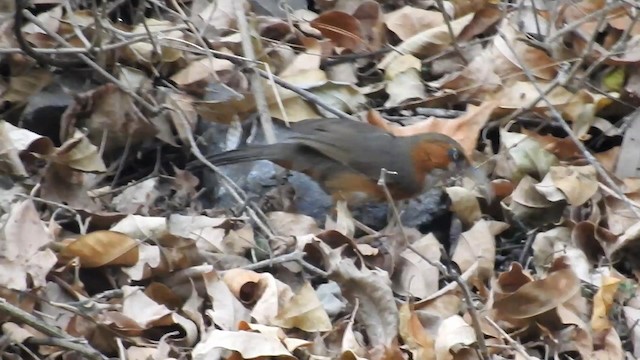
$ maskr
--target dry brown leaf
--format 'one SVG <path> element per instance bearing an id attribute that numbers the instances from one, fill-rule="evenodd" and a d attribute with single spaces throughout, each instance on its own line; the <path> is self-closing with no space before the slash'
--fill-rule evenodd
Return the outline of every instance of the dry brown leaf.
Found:
<path id="1" fill-rule="evenodd" d="M 286 305 L 284 305 L 272 323 L 277 326 L 288 328 L 297 328 L 307 332 L 322 332 L 329 331 L 333 328 L 330 320 L 311 284 L 305 282 L 295 295 Z"/>
<path id="2" fill-rule="evenodd" d="M 392 287 L 395 292 L 404 296 L 411 296 L 421 298 L 426 298 L 434 293 L 438 290 L 439 270 L 409 249 L 405 249 L 400 255 L 392 276 Z M 412 243 L 414 249 L 416 249 L 428 259 L 432 261 L 438 261 L 440 257 L 440 244 L 433 234 L 431 233 Z"/>
<path id="3" fill-rule="evenodd" d="M 412 353 L 415 359 L 428 360 L 435 360 L 435 341 L 431 335 L 424 329 L 417 315 L 409 303 L 405 303 L 400 306 L 399 317 L 400 322 L 399 327 L 399 332 L 401 337 Z"/>
<path id="4" fill-rule="evenodd" d="M 25 291 L 32 287 L 38 288 L 46 285 L 46 275 L 56 263 L 55 254 L 47 247 L 53 240 L 53 236 L 43 225 L 34 204 L 31 200 L 25 200 L 14 204 L 8 217 L 4 219 L 0 239 L 0 285 L 9 289 Z"/>
<path id="5" fill-rule="evenodd" d="M 310 25 L 321 32 L 323 36 L 332 40 L 337 46 L 355 51 L 362 49 L 365 45 L 363 39 L 360 22 L 353 16 L 347 13 L 339 11 L 328 11 L 320 15 L 309 23 Z"/>
<path id="6" fill-rule="evenodd" d="M 297 55 L 292 61 L 288 63 L 284 70 L 278 75 L 284 79 L 286 79 L 295 75 L 299 75 L 309 71 L 316 71 L 320 69 L 322 50 L 322 44 L 320 40 L 310 37 L 306 37 L 302 36 L 301 41 L 305 47 L 305 51 Z"/>
<path id="7" fill-rule="evenodd" d="M 602 348 L 595 350 L 589 357 L 589 359 L 598 360 L 624 359 L 624 351 L 620 337 L 615 329 L 616 328 L 610 328 L 604 335 L 602 343 Z"/>
<path id="8" fill-rule="evenodd" d="M 441 12 L 437 11 L 432 11 L 405 5 L 404 7 L 386 14 L 385 17 L 385 24 L 389 30 L 396 34 L 402 41 L 406 40 L 412 36 L 421 32 L 438 26 L 444 24 L 444 18 Z"/>
<path id="9" fill-rule="evenodd" d="M 449 46 L 453 40 L 446 24 L 444 24 L 431 28 L 416 34 L 407 39 L 396 47 L 396 51 L 387 54 L 378 65 L 378 68 L 385 69 L 399 57 L 399 54 L 409 54 L 414 55 L 420 58 L 436 54 L 441 50 Z M 469 14 L 450 22 L 454 37 L 460 34 L 466 26 L 470 24 L 474 17 L 473 14 Z"/>
<path id="10" fill-rule="evenodd" d="M 475 194 L 471 191 L 462 187 L 455 186 L 446 188 L 446 192 L 451 200 L 451 209 L 460 219 L 465 225 L 471 225 L 473 224 L 482 217 L 480 206 Z"/>
<path id="11" fill-rule="evenodd" d="M 25 74 L 10 77 L 9 86 L 5 89 L 0 96 L 0 101 L 6 101 L 12 103 L 25 103 L 32 96 L 36 95 L 44 88 L 51 83 L 53 77 L 50 71 L 42 69 L 31 69 Z"/>
<path id="12" fill-rule="evenodd" d="M 120 270 L 129 276 L 133 280 L 140 280 L 147 279 L 155 275 L 165 274 L 167 270 L 165 264 L 163 261 L 167 259 L 162 253 L 161 248 L 157 246 L 144 243 L 140 243 L 138 247 L 138 262 L 134 265 L 130 267 L 124 267 Z"/>
<path id="13" fill-rule="evenodd" d="M 163 217 L 149 217 L 137 215 L 128 215 L 117 223 L 109 230 L 122 233 L 136 239 L 159 239 L 168 234 L 168 230 L 167 219 Z"/>
<path id="14" fill-rule="evenodd" d="M 335 256 L 330 256 L 331 262 L 329 266 L 329 278 L 337 282 L 343 291 L 343 295 L 353 303 L 357 300 L 360 306 L 356 317 L 365 330 L 373 347 L 380 346 L 385 347 L 391 345 L 397 337 L 398 325 L 398 312 L 390 285 L 387 273 L 380 270 L 370 270 L 366 268 L 358 269 L 352 259 L 340 259 Z"/>
<path id="15" fill-rule="evenodd" d="M 611 328 L 612 324 L 609 318 L 615 298 L 614 297 L 621 283 L 621 279 L 609 276 L 602 277 L 600 287 L 594 296 L 593 301 L 593 310 L 590 324 L 592 329 L 596 334 L 607 330 Z"/>
<path id="16" fill-rule="evenodd" d="M 469 347 L 477 342 L 475 331 L 470 325 L 466 323 L 462 317 L 458 315 L 454 315 L 443 320 L 439 327 L 435 342 L 436 360 L 453 360 L 457 358 L 454 354 L 465 351 L 465 348 Z"/>
<path id="17" fill-rule="evenodd" d="M 236 68 L 234 64 L 228 60 L 204 57 L 204 58 L 194 61 L 173 75 L 170 79 L 175 82 L 178 86 L 189 88 L 200 82 L 206 83 L 211 81 L 222 75 L 223 72 L 229 72 Z"/>
<path id="18" fill-rule="evenodd" d="M 549 170 L 551 166 L 556 165 L 558 161 L 556 157 L 541 147 L 539 143 L 523 134 L 511 132 L 501 129 L 500 132 L 501 145 L 505 151 L 501 158 L 504 161 L 498 161 L 496 169 L 496 174 L 512 180 L 518 181 L 526 174 L 538 177 L 543 177 Z"/>
<path id="19" fill-rule="evenodd" d="M 566 206 L 564 202 L 551 202 L 544 196 L 537 191 L 535 180 L 529 176 L 525 176 L 519 183 L 511 196 L 503 200 L 501 204 L 502 208 L 523 222 L 534 225 L 540 225 L 557 222 L 560 218 Z"/>
<path id="20" fill-rule="evenodd" d="M 638 219 L 634 212 L 625 201 L 619 199 L 613 196 L 604 196 L 604 203 L 606 211 L 608 230 L 615 235 L 620 235 L 626 232 L 630 228 L 637 223 Z M 640 193 L 634 192 L 626 194 L 629 199 L 636 202 L 640 202 Z"/>
<path id="21" fill-rule="evenodd" d="M 395 136 L 410 136 L 423 133 L 434 132 L 446 134 L 459 142 L 464 149 L 466 154 L 470 156 L 475 149 L 477 142 L 477 135 L 489 119 L 496 106 L 496 102 L 486 102 L 477 107 L 469 104 L 468 110 L 465 114 L 458 118 L 454 119 L 445 119 L 431 118 L 420 122 L 416 124 L 402 127 L 387 127 Z"/>
<path id="22" fill-rule="evenodd" d="M 389 70 L 385 73 L 388 80 L 386 83 L 385 89 L 389 96 L 385 104 L 386 107 L 397 106 L 409 102 L 426 98 L 427 94 L 421 78 L 420 67 L 421 65 L 418 59 L 410 55 L 405 55 L 389 66 Z"/>
<path id="23" fill-rule="evenodd" d="M 297 359 L 287 349 L 277 337 L 260 333 L 245 331 L 231 331 L 217 330 L 213 329 L 205 334 L 198 344 L 194 347 L 192 355 L 195 359 L 199 359 L 212 356 L 216 354 L 221 354 L 222 350 L 238 351 L 243 359 L 250 359 L 262 357 L 276 357 L 286 359 Z"/>
<path id="24" fill-rule="evenodd" d="M 621 175 L 617 171 L 617 165 L 618 161 L 621 151 L 622 147 L 616 146 L 606 151 L 593 154 L 597 160 L 600 164 L 606 171 L 614 173 L 619 176 Z"/>
<path id="25" fill-rule="evenodd" d="M 267 217 L 269 224 L 277 234 L 284 236 L 301 236 L 309 234 L 317 234 L 322 231 L 318 226 L 314 219 L 306 215 L 289 213 L 276 211 L 274 212 L 267 213 Z"/>
<path id="26" fill-rule="evenodd" d="M 240 301 L 245 304 L 253 304 L 261 296 L 263 291 L 262 284 L 260 284 L 261 275 L 253 271 L 242 269 L 232 269 L 224 274 L 223 280 L 233 295 Z"/>
<path id="27" fill-rule="evenodd" d="M 558 227 L 536 234 L 532 247 L 534 254 L 534 264 L 538 272 L 542 273 L 559 257 L 564 257 L 570 266 L 581 280 L 591 283 L 593 280 L 591 274 L 591 265 L 586 255 L 573 241 L 572 233 L 570 229 L 566 227 Z"/>
<path id="28" fill-rule="evenodd" d="M 104 132 L 108 132 L 105 151 L 109 151 L 124 147 L 127 143 L 135 144 L 146 139 L 153 139 L 157 131 L 136 106 L 132 98 L 113 84 L 109 83 L 75 96 L 76 102 L 68 107 L 62 117 L 61 122 L 60 139 L 66 140 L 76 133 L 76 127 L 85 127 L 90 131 L 87 135 L 93 144 L 102 144 Z"/>
<path id="29" fill-rule="evenodd" d="M 131 286 L 123 286 L 122 289 L 124 293 L 122 307 L 122 315 L 132 320 L 142 329 L 146 329 L 154 326 L 154 324 L 166 316 L 171 314 L 171 311 L 164 305 L 159 304 L 147 296 L 140 288 Z"/>
<path id="30" fill-rule="evenodd" d="M 568 137 L 563 138 L 559 138 L 552 135 L 542 135 L 536 132 L 523 128 L 522 133 L 534 139 L 542 144 L 544 149 L 555 155 L 560 160 L 564 161 L 571 160 L 582 157 L 582 153 L 575 143 Z"/>
<path id="31" fill-rule="evenodd" d="M 245 0 L 238 1 L 234 0 L 222 0 L 214 2 L 204 2 L 208 5 L 200 12 L 194 13 L 193 16 L 200 18 L 215 29 L 223 30 L 226 29 L 235 29 L 237 26 L 237 17 L 235 11 L 235 7 L 241 7 L 246 10 L 250 7 L 249 2 Z"/>
<path id="32" fill-rule="evenodd" d="M 590 165 L 586 166 L 552 166 L 543 180 L 535 186 L 538 191 L 546 196 L 549 201 L 554 201 L 566 200 L 571 206 L 579 206 L 583 204 L 596 194 L 599 188 L 598 181 L 595 168 Z"/>
<path id="33" fill-rule="evenodd" d="M 383 11 L 381 7 L 381 4 L 373 0 L 363 0 L 352 14 L 360 23 L 360 28 L 362 36 L 367 46 L 367 48 L 373 51 L 379 50 L 385 43 L 385 32 L 383 20 Z"/>
<path id="34" fill-rule="evenodd" d="M 174 62 L 184 56 L 183 51 L 175 47 L 174 43 L 170 42 L 166 45 L 166 43 L 154 44 L 150 42 L 141 41 L 130 44 L 124 48 L 120 54 L 123 58 L 124 62 L 135 63 L 151 63 L 160 61 L 168 63 Z M 177 30 L 167 31 L 176 25 L 168 20 L 162 20 L 151 18 L 146 18 L 142 21 L 146 23 L 137 25 L 129 32 L 130 36 L 137 36 L 164 31 L 165 36 L 177 39 L 183 39 L 184 35 L 183 32 Z M 155 52 L 159 49 L 159 53 Z"/>
<path id="35" fill-rule="evenodd" d="M 552 59 L 545 51 L 528 45 L 519 39 L 526 37 L 526 35 L 517 31 L 510 21 L 503 21 L 500 29 L 501 33 L 494 38 L 493 45 L 498 52 L 508 60 L 511 66 L 503 66 L 507 64 L 502 61 L 500 68 L 495 68 L 496 73 L 502 78 L 508 77 L 511 78 L 513 74 L 521 74 L 522 81 L 526 79 L 524 75 L 523 68 L 528 69 L 535 77 L 549 81 L 554 79 L 556 75 L 557 60 Z"/>
<path id="36" fill-rule="evenodd" d="M 493 272 L 496 254 L 495 236 L 508 227 L 504 226 L 496 231 L 491 229 L 487 220 L 480 220 L 474 224 L 472 228 L 461 234 L 452 257 L 452 260 L 458 265 L 462 272 L 466 271 L 477 261 L 479 262 L 478 275 L 482 279 L 486 279 L 490 278 Z"/>
<path id="37" fill-rule="evenodd" d="M 234 331 L 238 329 L 238 324 L 242 321 L 250 321 L 250 312 L 242 304 L 238 299 L 231 291 L 227 284 L 220 279 L 216 273 L 212 272 L 203 274 L 203 278 L 208 296 L 213 305 L 211 309 L 206 312 L 216 326 L 224 330 Z"/>
<path id="38" fill-rule="evenodd" d="M 82 267 L 91 268 L 112 265 L 132 266 L 136 264 L 139 258 L 138 245 L 138 241 L 124 234 L 112 231 L 96 231 L 81 236 L 61 250 L 59 255 L 63 261 L 69 261 L 77 257 Z"/>
<path id="39" fill-rule="evenodd" d="M 26 340 L 30 338 L 35 336 L 36 334 L 29 332 L 28 330 L 13 322 L 6 322 L 2 324 L 1 328 L 4 334 L 6 334 L 12 343 L 18 344 L 22 344 Z"/>
<path id="40" fill-rule="evenodd" d="M 505 318 L 524 319 L 533 317 L 554 309 L 559 305 L 571 299 L 580 289 L 580 282 L 573 270 L 569 268 L 565 268 L 548 274 L 544 279 L 536 280 L 527 283 L 521 286 L 514 292 L 494 302 L 493 307 L 497 312 L 497 316 Z"/>

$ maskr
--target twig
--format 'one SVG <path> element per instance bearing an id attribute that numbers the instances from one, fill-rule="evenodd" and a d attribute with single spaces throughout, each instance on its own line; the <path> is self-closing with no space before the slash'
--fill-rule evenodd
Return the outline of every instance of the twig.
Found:
<path id="1" fill-rule="evenodd" d="M 128 134 L 126 140 L 124 149 L 121 158 L 119 162 L 110 187 L 114 188 L 117 183 L 119 177 L 121 172 L 124 168 L 124 165 L 129 155 L 129 153 L 131 145 L 131 134 Z"/>
<path id="2" fill-rule="evenodd" d="M 223 180 L 222 183 L 236 201 L 241 204 L 244 204 L 247 197 L 243 190 L 236 184 L 217 167 L 207 160 L 205 156 L 201 152 L 198 147 L 191 131 L 188 131 L 188 138 L 192 154 L 219 177 Z M 257 207 L 249 206 L 246 209 L 250 216 L 267 236 L 269 238 L 273 238 L 274 234 L 267 224 L 263 221 L 266 217 Z M 179 117 L 185 124 L 185 128 L 188 129 L 186 118 L 180 109 L 172 109 L 173 111 L 177 111 L 180 116 Z M 268 249 L 271 257 L 272 254 L 271 249 Z M 259 215 L 258 214 L 262 215 L 262 219 Z"/>
<path id="3" fill-rule="evenodd" d="M 489 317 L 485 316 L 484 319 L 496 329 L 501 335 L 505 337 L 505 338 L 514 349 L 527 360 L 534 360 L 534 358 L 529 355 L 526 350 L 521 344 L 516 341 L 509 335 L 497 324 Z"/>
<path id="4" fill-rule="evenodd" d="M 525 259 L 527 256 L 527 254 L 531 248 L 538 232 L 538 228 L 535 228 L 530 231 L 527 238 L 524 248 L 523 248 L 519 258 L 519 263 L 523 265 L 524 267 Z"/>
<path id="5" fill-rule="evenodd" d="M 599 16 L 603 14 L 607 15 L 613 8 L 621 6 L 620 2 L 615 1 L 608 4 L 604 7 L 591 13 L 587 14 L 583 17 L 576 21 L 571 23 L 547 37 L 546 41 L 544 42 L 551 43 L 555 41 L 562 36 L 576 29 L 583 24 L 590 21 Z"/>
<path id="6" fill-rule="evenodd" d="M 294 261 L 298 263 L 305 268 L 309 270 L 316 275 L 327 278 L 328 273 L 310 264 L 303 259 L 304 252 L 300 251 L 295 251 L 293 252 L 277 256 L 271 259 L 261 261 L 248 265 L 241 267 L 244 269 L 251 270 L 255 270 L 273 266 L 273 265 L 287 262 Z"/>
<path id="7" fill-rule="evenodd" d="M 21 322 L 30 326 L 46 335 L 57 338 L 56 342 L 57 346 L 63 347 L 72 350 L 76 351 L 91 359 L 107 359 L 101 353 L 86 343 L 86 340 L 73 338 L 68 334 L 57 327 L 53 327 L 45 323 L 36 317 L 9 303 L 4 298 L 0 298 L 0 312 L 4 313 Z"/>
<path id="8" fill-rule="evenodd" d="M 153 114 L 158 114 L 160 109 L 149 103 L 110 74 L 87 56 L 81 53 L 78 53 L 78 58 L 80 59 L 108 80 L 120 88 L 120 90 L 124 92 L 130 96 L 147 110 Z M 39 27 L 51 37 L 61 44 L 67 47 L 72 47 L 72 45 L 59 35 L 56 33 L 50 30 L 36 17 L 26 10 L 22 10 L 22 16 L 23 16 Z"/>
<path id="9" fill-rule="evenodd" d="M 446 11 L 443 0 L 435 0 L 438 8 L 442 14 L 445 23 L 448 31 L 451 38 L 451 42 L 453 46 L 458 57 L 462 60 L 465 65 L 468 65 L 468 61 L 464 56 L 458 43 L 456 40 L 456 36 L 451 25 L 451 19 L 449 15 Z"/>
<path id="10" fill-rule="evenodd" d="M 430 260 L 411 244 L 410 244 L 402 226 L 400 217 L 392 196 L 385 182 L 385 178 L 388 171 L 383 168 L 378 183 L 382 188 L 391 209 L 393 215 L 404 241 L 407 245 L 407 248 L 413 252 L 422 259 L 431 265 L 437 268 L 441 274 L 457 283 L 462 290 L 464 295 L 464 300 L 466 304 L 472 320 L 472 326 L 476 335 L 476 339 L 478 344 L 478 350 L 482 359 L 489 360 L 490 358 L 488 350 L 481 327 L 479 316 L 472 301 L 472 295 L 470 290 L 466 283 L 461 278 L 459 274 L 452 268 L 448 268 L 440 262 Z"/>
<path id="11" fill-rule="evenodd" d="M 234 4 L 235 15 L 242 41 L 242 47 L 245 58 L 250 59 L 249 68 L 251 71 L 249 78 L 251 89 L 253 94 L 260 120 L 261 125 L 264 132 L 267 143 L 272 144 L 276 142 L 276 139 L 272 120 L 269 111 L 268 105 L 265 94 L 259 74 L 255 71 L 255 67 L 251 66 L 256 59 L 256 55 L 252 43 L 251 30 L 249 27 L 244 9 L 244 3 L 237 0 Z"/>

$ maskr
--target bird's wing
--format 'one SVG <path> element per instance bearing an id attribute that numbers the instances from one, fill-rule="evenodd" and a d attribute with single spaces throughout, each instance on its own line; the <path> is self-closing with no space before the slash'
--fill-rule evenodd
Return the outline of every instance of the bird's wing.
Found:
<path id="1" fill-rule="evenodd" d="M 297 135 L 291 139 L 301 145 L 312 149 L 364 175 L 373 180 L 378 180 L 382 168 L 392 171 L 406 173 L 410 170 L 408 166 L 402 168 L 405 164 L 410 163 L 410 159 L 399 159 L 402 155 L 397 146 L 401 146 L 399 139 L 385 132 L 362 132 L 357 133 L 347 132 L 316 133 L 312 135 Z"/>
<path id="2" fill-rule="evenodd" d="M 292 122 L 291 129 L 300 134 L 307 135 L 311 135 L 319 133 L 329 133 L 333 134 L 338 133 L 355 133 L 362 134 L 363 132 L 370 133 L 374 133 L 387 134 L 385 130 L 363 122 L 353 120 L 337 118 L 323 118 L 319 119 L 311 119 L 293 123 Z"/>

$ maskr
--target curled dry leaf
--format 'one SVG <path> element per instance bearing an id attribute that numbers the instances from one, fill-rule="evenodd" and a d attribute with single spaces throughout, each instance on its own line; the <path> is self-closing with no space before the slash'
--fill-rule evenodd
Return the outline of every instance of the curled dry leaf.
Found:
<path id="1" fill-rule="evenodd" d="M 112 265 L 132 266 L 136 264 L 139 258 L 138 241 L 124 234 L 112 231 L 97 231 L 81 236 L 61 250 L 59 255 L 62 261 L 68 261 L 74 258 L 78 258 L 82 267 L 91 268 Z"/>
<path id="2" fill-rule="evenodd" d="M 88 138 L 77 129 L 71 138 L 66 141 L 50 156 L 51 161 L 68 167 L 73 170 L 84 172 L 106 172 L 106 167 L 98 151 L 98 148 L 90 142 Z"/>
<path id="3" fill-rule="evenodd" d="M 249 312 L 233 294 L 225 282 L 221 280 L 215 272 L 203 273 L 203 278 L 207 294 L 209 299 L 212 303 L 212 308 L 206 312 L 216 326 L 221 329 L 233 331 L 238 330 L 238 326 L 241 322 L 250 320 L 250 316 Z"/>
<path id="4" fill-rule="evenodd" d="M 580 282 L 573 270 L 569 268 L 565 268 L 548 274 L 544 279 L 531 281 L 521 286 L 512 293 L 495 301 L 493 307 L 496 311 L 499 318 L 527 319 L 554 309 L 559 305 L 571 299 L 580 289 Z"/>
<path id="5" fill-rule="evenodd" d="M 124 293 L 122 307 L 122 316 L 127 317 L 133 321 L 142 329 L 146 329 L 154 326 L 154 324 L 166 316 L 171 314 L 171 311 L 164 305 L 159 304 L 146 295 L 139 287 L 123 286 L 122 289 Z"/>
<path id="6" fill-rule="evenodd" d="M 238 268 L 227 271 L 222 279 L 227 285 L 236 298 L 246 305 L 253 305 L 251 315 L 259 324 L 271 324 L 280 312 L 284 309 L 294 296 L 293 292 L 289 286 L 274 278 L 274 276 L 267 273 L 259 274 L 252 271 Z"/>
<path id="7" fill-rule="evenodd" d="M 475 331 L 470 325 L 466 323 L 462 317 L 458 315 L 454 315 L 444 319 L 440 325 L 435 341 L 435 351 L 437 360 L 452 360 L 456 358 L 455 353 L 462 352 L 467 348 L 477 342 Z"/>
<path id="8" fill-rule="evenodd" d="M 261 275 L 253 271 L 241 269 L 232 269 L 224 274 L 223 280 L 230 290 L 233 295 L 240 301 L 245 304 L 253 304 L 262 295 L 263 289 L 260 283 Z"/>
<path id="9" fill-rule="evenodd" d="M 128 275 L 133 280 L 140 280 L 147 279 L 153 276 L 158 275 L 166 270 L 161 267 L 163 258 L 164 258 L 161 252 L 161 248 L 157 246 L 144 243 L 140 243 L 138 247 L 138 254 L 139 258 L 137 263 L 129 267 L 123 267 L 122 272 Z M 163 270 L 162 272 L 157 270 Z"/>

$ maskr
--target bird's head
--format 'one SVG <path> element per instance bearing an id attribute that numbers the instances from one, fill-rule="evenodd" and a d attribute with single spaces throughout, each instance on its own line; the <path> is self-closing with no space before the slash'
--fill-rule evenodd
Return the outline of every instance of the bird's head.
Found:
<path id="1" fill-rule="evenodd" d="M 464 171 L 472 163 L 465 153 L 463 148 L 457 141 L 446 135 L 438 133 L 427 133 L 415 136 L 412 146 L 412 159 L 417 171 L 426 174 L 430 173 L 432 170 L 437 169 L 453 171 Z"/>
<path id="2" fill-rule="evenodd" d="M 471 160 L 457 141 L 446 135 L 438 133 L 427 133 L 416 136 L 412 152 L 413 162 L 418 173 L 417 175 L 423 177 L 432 173 L 433 170 L 438 169 L 443 170 L 447 176 L 465 176 L 471 178 L 476 184 L 480 188 L 480 192 L 491 198 L 490 191 L 489 180 L 486 174 L 480 169 L 474 166 Z"/>

